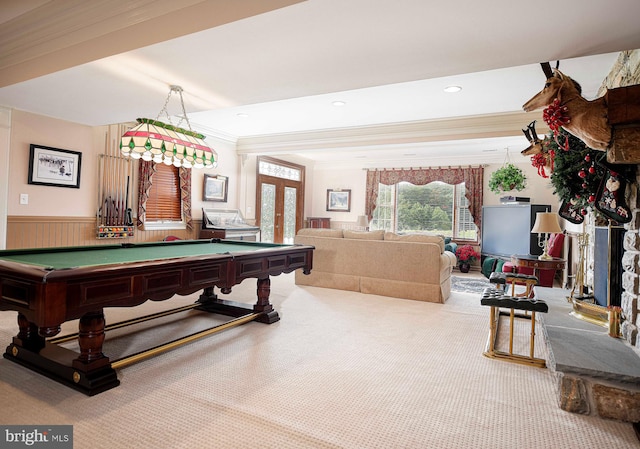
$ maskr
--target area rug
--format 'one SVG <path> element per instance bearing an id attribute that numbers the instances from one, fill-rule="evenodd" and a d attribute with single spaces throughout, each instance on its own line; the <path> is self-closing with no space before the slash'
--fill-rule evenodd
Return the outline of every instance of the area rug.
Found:
<path id="1" fill-rule="evenodd" d="M 456 292 L 469 293 L 476 293 L 481 294 L 485 288 L 492 286 L 487 279 L 483 278 L 478 278 L 455 276 L 451 276 L 451 290 Z"/>

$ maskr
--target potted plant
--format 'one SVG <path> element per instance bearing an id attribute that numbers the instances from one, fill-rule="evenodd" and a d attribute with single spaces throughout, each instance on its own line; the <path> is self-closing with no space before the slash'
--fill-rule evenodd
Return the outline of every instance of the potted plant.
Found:
<path id="1" fill-rule="evenodd" d="M 491 174 L 489 181 L 489 189 L 496 194 L 509 191 L 514 189 L 520 191 L 525 189 L 526 177 L 521 169 L 510 163 L 506 163 L 505 165 Z"/>
<path id="2" fill-rule="evenodd" d="M 458 261 L 458 265 L 461 272 L 465 273 L 469 272 L 470 267 L 471 263 L 472 263 L 480 257 L 480 254 L 475 251 L 471 245 L 462 245 L 456 250 L 456 254 Z"/>

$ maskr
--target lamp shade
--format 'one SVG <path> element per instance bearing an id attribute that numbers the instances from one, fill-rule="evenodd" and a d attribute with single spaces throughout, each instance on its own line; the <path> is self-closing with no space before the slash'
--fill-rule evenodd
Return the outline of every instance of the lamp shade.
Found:
<path id="1" fill-rule="evenodd" d="M 140 118 L 137 126 L 127 131 L 122 137 L 120 147 L 122 154 L 137 159 L 152 160 L 156 162 L 163 162 L 169 165 L 200 168 L 214 168 L 217 164 L 217 155 L 215 151 L 205 144 L 203 140 L 205 136 L 194 132 L 163 123 L 156 120 Z"/>
<path id="2" fill-rule="evenodd" d="M 536 220 L 532 229 L 531 228 L 531 233 L 561 233 L 563 232 L 559 225 L 557 215 L 556 213 L 546 212 L 538 212 L 536 216 Z"/>
<path id="3" fill-rule="evenodd" d="M 357 218 L 357 226 L 362 227 L 367 227 L 368 225 L 368 221 L 366 216 L 364 215 L 359 215 Z"/>

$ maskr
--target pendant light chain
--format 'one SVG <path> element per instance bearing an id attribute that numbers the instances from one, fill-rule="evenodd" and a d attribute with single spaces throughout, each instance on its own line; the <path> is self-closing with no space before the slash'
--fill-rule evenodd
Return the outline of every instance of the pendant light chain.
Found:
<path id="1" fill-rule="evenodd" d="M 180 103 L 182 111 L 182 115 L 179 121 L 175 126 L 179 127 L 184 119 L 186 122 L 189 130 L 193 132 L 190 122 L 187 115 L 182 94 L 183 90 L 181 86 L 175 85 L 170 85 L 170 90 L 163 106 L 156 118 L 158 121 L 163 113 L 166 117 L 169 124 L 174 125 L 168 112 L 168 105 L 174 92 L 178 93 L 180 99 Z"/>
<path id="2" fill-rule="evenodd" d="M 138 125 L 125 132 L 121 138 L 120 149 L 123 155 L 142 160 L 188 168 L 213 168 L 217 166 L 217 153 L 204 142 L 205 136 L 192 130 L 187 114 L 182 94 L 183 89 L 176 85 L 170 85 L 170 90 L 163 106 L 155 120 L 137 118 Z M 173 92 L 178 92 L 183 115 L 177 125 L 173 124 L 167 108 Z M 159 120 L 164 113 L 169 124 L 164 123 Z M 187 123 L 188 129 L 179 128 L 183 120 Z"/>

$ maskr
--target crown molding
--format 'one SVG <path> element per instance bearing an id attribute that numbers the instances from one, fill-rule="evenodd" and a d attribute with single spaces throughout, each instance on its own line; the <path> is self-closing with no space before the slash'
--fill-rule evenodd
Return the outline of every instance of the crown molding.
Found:
<path id="1" fill-rule="evenodd" d="M 360 149 L 373 148 L 390 145 L 404 145 L 457 140 L 517 136 L 522 135 L 522 131 L 531 121 L 540 119 L 540 111 L 528 112 L 519 112 L 460 117 L 447 119 L 429 120 L 345 128 L 338 128 L 314 131 L 246 137 L 242 137 L 237 140 L 237 154 L 250 154 L 284 153 L 294 151 L 299 154 L 316 150 Z M 549 128 L 543 123 L 538 126 L 538 134 L 546 133 Z"/>

